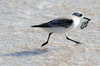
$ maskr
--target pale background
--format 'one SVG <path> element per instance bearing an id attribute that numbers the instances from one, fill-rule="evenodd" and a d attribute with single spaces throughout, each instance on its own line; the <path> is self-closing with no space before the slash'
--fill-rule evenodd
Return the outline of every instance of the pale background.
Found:
<path id="1" fill-rule="evenodd" d="M 100 19 L 100 0 L 0 0 L 0 66 L 100 66 Z M 63 34 L 54 34 L 51 36 L 49 44 L 43 47 L 40 47 L 42 43 L 43 43 L 46 41 L 48 33 L 40 29 L 36 29 L 29 27 L 36 24 L 40 24 L 46 22 L 47 22 L 52 19 L 60 17 L 68 17 L 73 11 L 80 11 L 84 13 L 84 15 L 92 19 L 93 20 L 89 23 L 88 27 L 82 30 L 78 28 L 70 33 L 69 36 L 70 38 L 83 42 L 83 44 L 79 45 L 74 45 L 76 44 L 72 42 L 65 39 L 65 35 Z"/>

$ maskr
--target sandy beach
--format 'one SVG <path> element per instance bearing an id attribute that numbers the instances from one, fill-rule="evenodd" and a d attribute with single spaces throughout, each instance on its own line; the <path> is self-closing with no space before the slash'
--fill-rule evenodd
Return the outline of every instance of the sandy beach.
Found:
<path id="1" fill-rule="evenodd" d="M 100 66 L 100 19 L 100 0 L 0 0 L 0 66 Z M 68 40 L 66 40 L 65 35 L 66 34 L 53 34 L 50 39 L 49 43 L 45 46 L 43 47 L 39 47 L 46 41 L 48 34 L 48 33 L 43 30 L 30 27 L 30 26 L 47 22 L 51 20 L 56 18 L 60 18 L 64 17 L 65 18 L 70 17 L 71 13 L 75 12 L 73 11 L 81 11 L 84 15 L 92 20 L 90 22 L 86 29 L 81 30 L 78 26 L 76 29 L 69 33 L 69 37 L 75 40 L 82 42 L 84 44 L 77 45 L 74 43 Z"/>

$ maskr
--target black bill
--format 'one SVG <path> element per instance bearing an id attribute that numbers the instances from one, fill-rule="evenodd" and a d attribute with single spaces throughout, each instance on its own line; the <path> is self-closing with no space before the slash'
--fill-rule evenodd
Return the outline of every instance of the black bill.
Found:
<path id="1" fill-rule="evenodd" d="M 84 21 L 82 21 L 82 23 L 80 27 L 82 29 L 86 27 L 87 27 L 87 26 L 89 22 L 90 21 L 92 20 L 86 17 L 83 17 Z"/>

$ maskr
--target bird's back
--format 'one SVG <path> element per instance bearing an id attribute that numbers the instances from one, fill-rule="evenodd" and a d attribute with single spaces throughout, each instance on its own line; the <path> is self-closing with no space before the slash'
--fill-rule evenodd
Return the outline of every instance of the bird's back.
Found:
<path id="1" fill-rule="evenodd" d="M 50 27 L 48 28 L 53 27 L 62 27 L 67 28 L 72 25 L 73 21 L 74 20 L 68 19 L 63 19 L 65 18 L 61 19 L 56 19 L 49 21 L 49 22 L 38 25 L 31 26 L 34 27 L 43 27 L 41 28 L 46 27 Z"/>

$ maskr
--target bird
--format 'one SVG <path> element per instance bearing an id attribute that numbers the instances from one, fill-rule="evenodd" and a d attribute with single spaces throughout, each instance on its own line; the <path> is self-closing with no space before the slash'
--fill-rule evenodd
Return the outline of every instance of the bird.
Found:
<path id="1" fill-rule="evenodd" d="M 65 33 L 66 39 L 76 43 L 77 44 L 81 44 L 81 42 L 74 40 L 68 37 L 67 34 L 69 32 L 75 28 L 80 24 L 82 18 L 87 19 L 89 22 L 89 18 L 85 17 L 84 16 L 82 12 L 74 12 L 71 14 L 71 18 L 70 19 L 68 18 L 57 18 L 52 20 L 48 22 L 37 25 L 30 26 L 32 27 L 36 27 L 41 28 L 48 32 L 49 32 L 48 38 L 47 38 L 46 42 L 45 42 L 40 46 L 42 47 L 46 45 L 47 44 L 48 44 L 50 37 L 53 33 L 61 33 L 59 34 L 64 33 Z"/>

